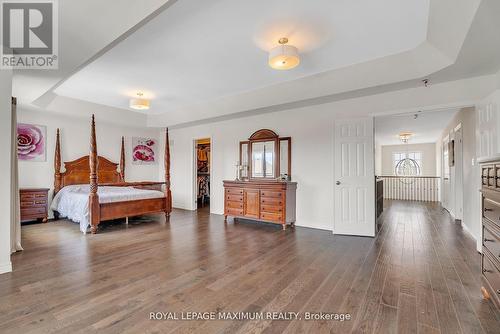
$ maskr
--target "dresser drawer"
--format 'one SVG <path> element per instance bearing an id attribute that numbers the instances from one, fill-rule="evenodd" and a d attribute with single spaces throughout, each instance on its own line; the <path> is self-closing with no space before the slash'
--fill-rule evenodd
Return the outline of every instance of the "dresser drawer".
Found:
<path id="1" fill-rule="evenodd" d="M 33 200 L 21 200 L 20 205 L 21 208 L 38 207 L 46 207 L 47 205 L 47 200 L 45 199 L 35 199 Z"/>
<path id="2" fill-rule="evenodd" d="M 492 288 L 493 292 L 496 293 L 497 298 L 499 298 L 500 296 L 500 273 L 498 269 L 489 258 L 487 255 L 483 254 L 483 274 L 486 279 Z"/>
<path id="3" fill-rule="evenodd" d="M 242 203 L 243 201 L 243 195 L 226 195 L 226 201 L 229 202 L 238 202 Z"/>
<path id="4" fill-rule="evenodd" d="M 282 206 L 283 204 L 283 200 L 279 198 L 265 197 L 266 198 L 261 198 L 261 206 L 264 205 L 278 206 Z"/>
<path id="5" fill-rule="evenodd" d="M 283 211 L 283 207 L 269 204 L 261 204 L 261 206 L 260 208 L 262 212 L 272 213 L 277 214 L 281 214 Z"/>
<path id="6" fill-rule="evenodd" d="M 482 185 L 486 187 L 488 186 L 488 179 L 489 169 L 487 167 L 483 167 L 482 170 Z"/>
<path id="7" fill-rule="evenodd" d="M 495 187 L 496 185 L 496 168 L 494 167 L 490 167 L 492 168 L 488 168 L 488 186 L 491 187 Z"/>
<path id="8" fill-rule="evenodd" d="M 45 214 L 47 212 L 46 207 L 33 207 L 29 208 L 21 208 L 21 216 L 26 216 L 41 215 Z"/>
<path id="9" fill-rule="evenodd" d="M 484 198 L 483 211 L 483 216 L 487 218 L 492 222 L 500 226 L 500 203 L 497 202 L 489 198 Z"/>
<path id="10" fill-rule="evenodd" d="M 35 198 L 35 193 L 21 193 L 20 196 L 20 200 L 23 201 L 27 201 L 34 200 Z"/>
<path id="11" fill-rule="evenodd" d="M 243 209 L 232 208 L 226 207 L 226 215 L 233 216 L 242 216 L 243 214 Z"/>
<path id="12" fill-rule="evenodd" d="M 282 221 L 282 217 L 283 217 L 281 214 L 264 212 L 261 212 L 260 215 L 260 219 L 267 220 L 267 221 L 280 222 Z"/>
<path id="13" fill-rule="evenodd" d="M 283 198 L 283 192 L 279 191 L 274 191 L 262 190 L 261 193 L 261 197 L 281 198 Z"/>
<path id="14" fill-rule="evenodd" d="M 226 206 L 227 208 L 236 209 L 243 209 L 243 202 L 241 201 L 226 201 Z"/>
<path id="15" fill-rule="evenodd" d="M 243 195 L 243 189 L 239 188 L 226 188 L 225 191 L 226 195 Z"/>
<path id="16" fill-rule="evenodd" d="M 484 246 L 495 258 L 500 264 L 500 236 L 496 235 L 494 232 L 490 231 L 488 227 L 484 225 L 483 226 L 483 244 Z"/>
<path id="17" fill-rule="evenodd" d="M 29 208 L 34 206 L 34 200 L 21 199 L 20 205 L 21 209 L 24 208 Z"/>

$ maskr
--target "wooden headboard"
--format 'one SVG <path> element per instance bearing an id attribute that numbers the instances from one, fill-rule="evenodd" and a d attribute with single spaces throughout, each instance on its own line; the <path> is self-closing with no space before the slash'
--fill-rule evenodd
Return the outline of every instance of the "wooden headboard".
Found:
<path id="1" fill-rule="evenodd" d="M 64 162 L 65 171 L 61 173 L 60 133 L 59 135 L 59 129 L 57 129 L 54 165 L 55 172 L 54 191 L 54 195 L 65 186 L 83 184 L 90 184 L 90 160 L 88 155 L 69 162 Z M 122 136 L 121 149 L 121 153 L 120 164 L 112 162 L 104 157 L 100 156 L 97 157 L 98 169 L 97 173 L 98 183 L 120 183 L 125 182 L 125 170 L 124 139 Z"/>

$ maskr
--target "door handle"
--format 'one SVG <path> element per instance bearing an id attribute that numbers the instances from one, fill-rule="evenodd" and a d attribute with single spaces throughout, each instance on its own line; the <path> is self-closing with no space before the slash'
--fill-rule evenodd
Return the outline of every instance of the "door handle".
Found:
<path id="1" fill-rule="evenodd" d="M 336 185 L 340 185 L 342 183 L 340 181 L 336 181 Z"/>

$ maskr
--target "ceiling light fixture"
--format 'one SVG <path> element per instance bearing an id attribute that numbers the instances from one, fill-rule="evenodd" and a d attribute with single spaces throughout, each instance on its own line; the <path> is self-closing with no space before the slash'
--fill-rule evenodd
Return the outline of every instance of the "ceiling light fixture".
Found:
<path id="1" fill-rule="evenodd" d="M 403 132 L 399 134 L 399 137 L 402 143 L 407 144 L 410 138 L 413 134 L 410 132 Z"/>
<path id="2" fill-rule="evenodd" d="M 269 52 L 269 56 L 268 63 L 271 68 L 279 70 L 286 70 L 291 69 L 299 65 L 300 61 L 298 50 L 295 46 L 288 45 L 288 38 L 284 37 L 278 40 L 280 45 L 274 48 Z"/>
<path id="3" fill-rule="evenodd" d="M 142 98 L 143 94 L 144 93 L 138 92 L 137 94 L 138 98 L 136 98 L 130 99 L 129 106 L 130 108 L 138 110 L 148 110 L 150 107 L 150 101 L 144 98 Z"/>

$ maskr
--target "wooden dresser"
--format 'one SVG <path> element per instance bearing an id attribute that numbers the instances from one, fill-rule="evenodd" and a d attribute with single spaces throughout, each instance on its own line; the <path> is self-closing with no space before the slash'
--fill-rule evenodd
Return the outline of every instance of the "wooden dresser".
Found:
<path id="1" fill-rule="evenodd" d="M 482 179 L 482 243 L 483 247 L 482 262 L 482 279 L 483 283 L 482 290 L 483 296 L 487 299 L 491 299 L 500 309 L 500 161 L 492 163 L 486 163 L 481 165 Z"/>
<path id="2" fill-rule="evenodd" d="M 20 188 L 20 205 L 21 221 L 40 220 L 47 223 L 48 213 L 48 188 Z"/>
<path id="3" fill-rule="evenodd" d="M 297 185 L 295 182 L 249 181 L 224 181 L 225 196 L 224 207 L 225 220 L 229 216 L 256 220 L 279 224 L 285 229 L 287 224 L 294 226 L 296 218 L 295 214 L 296 208 L 296 191 Z"/>

